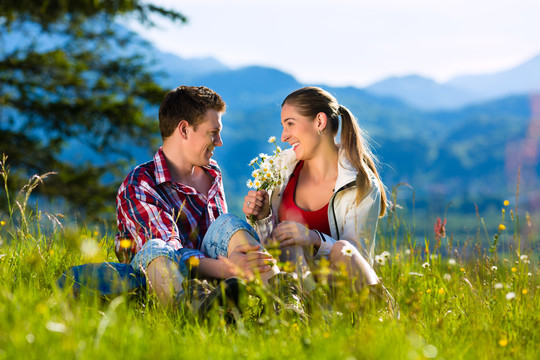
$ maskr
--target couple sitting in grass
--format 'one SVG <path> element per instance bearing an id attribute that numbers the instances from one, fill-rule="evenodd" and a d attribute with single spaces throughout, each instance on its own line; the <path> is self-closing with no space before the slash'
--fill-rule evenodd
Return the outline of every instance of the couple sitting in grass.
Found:
<path id="1" fill-rule="evenodd" d="M 372 267 L 378 216 L 385 214 L 386 202 L 385 190 L 376 169 L 374 159 L 352 114 L 331 95 L 320 88 L 306 87 L 291 93 L 283 102 L 281 116 L 283 131 L 281 139 L 293 147 L 282 152 L 276 161 L 284 182 L 272 190 L 250 190 L 244 198 L 243 211 L 253 225 L 227 212 L 221 171 L 212 157 L 215 149 L 223 144 L 220 134 L 225 103 L 217 93 L 205 87 L 181 86 L 167 93 L 159 110 L 159 126 L 164 143 L 152 160 L 135 168 L 120 186 L 117 198 L 118 233 L 115 240 L 118 257 L 146 276 L 149 291 L 167 308 L 186 304 L 202 318 L 215 306 L 239 307 L 248 282 L 259 279 L 262 286 L 278 296 L 292 299 L 294 311 L 304 312 L 299 293 L 313 289 L 320 277 L 317 269 L 323 257 L 329 261 L 330 275 L 325 280 L 332 281 L 332 274 L 347 273 L 350 288 L 358 291 L 364 287 L 375 287 L 380 282 Z M 294 274 L 287 274 L 278 268 L 277 260 L 294 264 Z M 280 259 L 274 259 L 264 247 L 277 245 L 281 250 Z M 211 279 L 220 283 L 214 288 L 202 280 Z M 341 144 L 334 141 L 341 123 Z"/>

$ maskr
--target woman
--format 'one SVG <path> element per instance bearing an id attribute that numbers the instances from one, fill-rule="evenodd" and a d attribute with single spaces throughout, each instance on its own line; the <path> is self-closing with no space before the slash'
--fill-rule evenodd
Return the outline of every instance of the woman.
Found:
<path id="1" fill-rule="evenodd" d="M 245 197 L 243 212 L 255 218 L 255 228 L 261 239 L 279 242 L 282 252 L 282 260 L 294 261 L 301 275 L 306 279 L 317 258 L 328 258 L 332 269 L 340 270 L 345 268 L 354 288 L 358 290 L 363 286 L 378 284 L 379 280 L 372 267 L 373 263 L 376 229 L 378 218 L 384 215 L 387 203 L 384 185 L 381 181 L 375 165 L 375 159 L 366 143 L 366 139 L 351 112 L 326 91 L 316 87 L 304 87 L 288 95 L 282 104 L 281 121 L 283 128 L 281 140 L 290 144 L 292 148 L 284 151 L 278 159 L 278 168 L 282 169 L 284 183 L 269 193 L 265 191 L 250 191 Z M 341 143 L 336 145 L 335 138 L 341 122 Z"/>

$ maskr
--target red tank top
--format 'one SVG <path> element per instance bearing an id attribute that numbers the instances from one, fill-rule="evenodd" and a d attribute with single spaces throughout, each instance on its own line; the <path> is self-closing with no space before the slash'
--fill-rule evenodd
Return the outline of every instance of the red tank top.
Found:
<path id="1" fill-rule="evenodd" d="M 297 222 L 304 225 L 309 229 L 315 229 L 330 236 L 331 236 L 330 231 L 328 217 L 328 203 L 323 207 L 315 211 L 306 211 L 297 206 L 294 200 L 294 196 L 300 172 L 303 166 L 304 161 L 300 161 L 296 166 L 283 194 L 282 199 L 278 211 L 279 220 L 280 222 L 285 220 Z"/>

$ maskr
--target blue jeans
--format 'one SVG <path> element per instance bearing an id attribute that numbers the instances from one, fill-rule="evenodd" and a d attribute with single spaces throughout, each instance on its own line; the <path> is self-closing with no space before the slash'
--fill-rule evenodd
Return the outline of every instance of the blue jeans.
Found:
<path id="1" fill-rule="evenodd" d="M 189 270 L 186 263 L 190 257 L 195 256 L 202 259 L 201 251 L 207 257 L 217 259 L 219 255 L 226 257 L 228 256 L 228 247 L 231 237 L 237 232 L 241 230 L 245 230 L 253 237 L 260 242 L 257 234 L 253 228 L 245 221 L 231 214 L 222 214 L 211 224 L 200 245 L 200 250 L 185 248 L 176 250 L 161 239 L 153 239 L 149 240 L 145 243 L 140 251 L 136 254 L 131 262 L 131 266 L 138 271 L 145 271 L 148 265 L 155 259 L 159 257 L 165 257 L 170 259 L 178 264 L 181 273 L 185 278 L 189 277 Z"/>

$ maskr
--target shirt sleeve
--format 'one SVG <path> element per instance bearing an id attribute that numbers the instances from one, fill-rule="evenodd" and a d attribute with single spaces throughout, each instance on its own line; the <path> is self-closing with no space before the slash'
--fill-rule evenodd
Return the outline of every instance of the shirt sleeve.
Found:
<path id="1" fill-rule="evenodd" d="M 118 233 L 115 239 L 116 250 L 120 250 L 120 244 L 123 239 L 128 239 L 134 242 L 133 246 L 131 247 L 133 252 L 138 252 L 148 239 L 159 239 L 164 241 L 170 246 L 177 250 L 182 248 L 182 240 L 183 233 L 179 230 L 175 219 L 180 215 L 174 213 L 174 209 L 150 186 L 146 182 L 142 182 L 136 185 L 132 184 L 123 185 L 119 190 L 117 197 L 117 215 Z M 199 254 L 198 257 L 205 257 L 199 250 L 193 250 Z M 196 253 L 191 256 L 197 256 Z"/>

